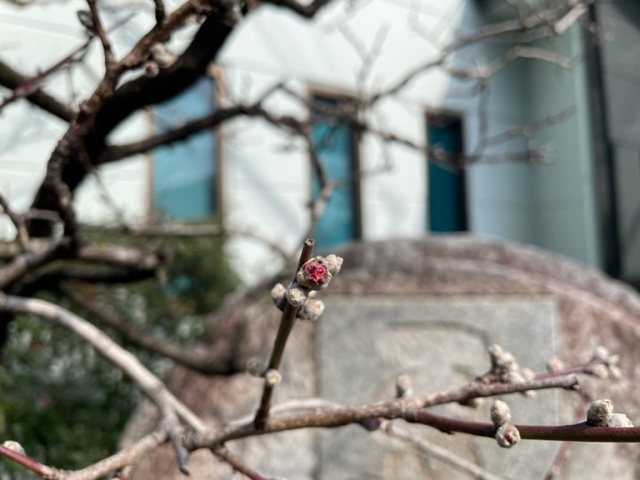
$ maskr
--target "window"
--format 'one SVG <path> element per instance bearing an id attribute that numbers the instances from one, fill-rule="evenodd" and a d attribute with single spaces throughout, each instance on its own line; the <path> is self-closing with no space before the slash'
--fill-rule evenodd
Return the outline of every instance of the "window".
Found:
<path id="1" fill-rule="evenodd" d="M 205 130 L 182 141 L 154 150 L 152 190 L 153 207 L 156 212 L 169 217 L 191 220 L 202 220 L 211 216 L 217 210 L 216 165 L 216 138 L 212 130 Z M 154 113 L 155 127 L 156 133 L 161 133 L 181 126 L 188 122 L 215 112 L 215 90 L 214 81 L 211 77 L 205 76 L 181 94 L 157 106 Z"/>
<path id="2" fill-rule="evenodd" d="M 349 107 L 349 99 L 341 97 L 314 96 L 314 103 L 312 137 L 318 158 L 324 168 L 329 181 L 334 182 L 334 188 L 313 233 L 317 247 L 328 248 L 350 240 L 360 238 L 360 193 L 359 170 L 357 152 L 358 148 L 357 135 L 353 126 L 332 117 L 341 106 Z M 320 184 L 317 174 L 314 169 L 312 181 L 312 199 L 317 199 L 320 194 Z"/>
<path id="3" fill-rule="evenodd" d="M 460 118 L 452 115 L 438 114 L 427 114 L 427 135 L 429 147 L 439 148 L 445 158 L 437 160 L 430 155 L 428 162 L 428 224 L 430 232 L 458 232 L 467 230 L 466 193 L 464 171 L 456 165 L 456 161 L 463 152 L 462 131 L 462 123 Z"/>

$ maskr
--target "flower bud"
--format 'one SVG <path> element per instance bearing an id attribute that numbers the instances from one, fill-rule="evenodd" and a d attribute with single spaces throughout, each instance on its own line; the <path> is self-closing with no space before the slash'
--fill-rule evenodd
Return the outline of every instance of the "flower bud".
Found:
<path id="1" fill-rule="evenodd" d="M 507 424 L 498 428 L 495 435 L 496 440 L 499 445 L 504 448 L 510 448 L 519 442 L 520 438 L 520 434 L 518 430 L 514 425 Z"/>
<path id="2" fill-rule="evenodd" d="M 552 357 L 547 363 L 546 367 L 549 372 L 552 372 L 564 369 L 565 367 L 564 362 L 557 357 Z"/>
<path id="3" fill-rule="evenodd" d="M 606 422 L 606 427 L 615 427 L 622 428 L 633 427 L 633 424 L 625 414 L 615 413 L 612 413 Z"/>
<path id="4" fill-rule="evenodd" d="M 593 426 L 605 426 L 607 421 L 610 417 L 613 412 L 613 407 L 612 403 L 608 398 L 603 400 L 597 400 L 592 403 L 589 408 L 587 412 L 587 424 Z"/>
<path id="5" fill-rule="evenodd" d="M 277 385 L 281 382 L 282 378 L 282 377 L 279 371 L 275 369 L 269 369 L 265 372 L 264 376 L 265 378 L 265 382 L 267 385 L 272 387 Z"/>
<path id="6" fill-rule="evenodd" d="M 618 380 L 622 378 L 622 372 L 620 368 L 614 365 L 610 365 L 608 369 L 608 375 L 610 379 L 614 380 Z"/>
<path id="7" fill-rule="evenodd" d="M 503 426 L 511 421 L 511 417 L 510 410 L 508 406 L 505 402 L 499 400 L 495 400 L 490 410 L 491 420 L 493 424 L 496 428 Z"/>
<path id="8" fill-rule="evenodd" d="M 11 440 L 6 441 L 1 445 L 8 449 L 19 453 L 23 455 L 27 455 L 24 449 L 21 445 L 21 444 L 15 441 Z"/>
<path id="9" fill-rule="evenodd" d="M 159 67 L 157 63 L 154 61 L 150 60 L 145 62 L 143 67 L 145 76 L 151 78 L 156 77 L 159 73 Z"/>
<path id="10" fill-rule="evenodd" d="M 591 374 L 597 378 L 604 379 L 609 377 L 609 369 L 605 365 L 601 364 L 598 364 L 589 366 L 585 369 L 585 373 Z"/>
<path id="11" fill-rule="evenodd" d="M 307 261 L 299 270 L 296 277 L 299 284 L 313 290 L 318 290 L 326 288 L 332 277 L 332 275 L 326 262 L 322 257 L 318 256 Z"/>
<path id="12" fill-rule="evenodd" d="M 595 360 L 599 361 L 607 363 L 610 356 L 610 352 L 606 347 L 602 346 L 598 346 L 594 351 L 592 358 L 594 360 Z"/>
<path id="13" fill-rule="evenodd" d="M 271 297 L 275 305 L 280 309 L 283 309 L 287 291 L 287 290 L 281 283 L 277 283 L 271 290 Z"/>
<path id="14" fill-rule="evenodd" d="M 251 359 L 247 362 L 246 369 L 247 367 L 247 372 L 253 376 L 258 377 L 263 377 L 266 368 L 264 364 L 261 360 L 253 358 L 255 359 Z"/>
<path id="15" fill-rule="evenodd" d="M 396 397 L 401 398 L 406 397 L 412 395 L 412 388 L 411 381 L 409 376 L 405 374 L 398 376 L 395 383 L 396 391 Z"/>
<path id="16" fill-rule="evenodd" d="M 286 296 L 287 300 L 292 306 L 297 307 L 304 305 L 307 300 L 307 294 L 304 290 L 294 286 L 291 286 L 287 291 Z"/>
<path id="17" fill-rule="evenodd" d="M 335 276 L 340 270 L 343 263 L 343 258 L 335 255 L 336 254 L 330 254 L 324 258 L 325 262 L 326 263 L 330 273 Z"/>
<path id="18" fill-rule="evenodd" d="M 317 321 L 324 311 L 325 307 L 324 303 L 320 300 L 314 299 L 309 299 L 302 307 L 298 312 L 297 317 L 301 320 Z"/>

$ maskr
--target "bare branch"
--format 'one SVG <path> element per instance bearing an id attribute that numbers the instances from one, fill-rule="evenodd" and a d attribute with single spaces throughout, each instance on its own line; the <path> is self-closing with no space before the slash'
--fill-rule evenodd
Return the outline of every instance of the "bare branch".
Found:
<path id="1" fill-rule="evenodd" d="M 284 308 L 274 344 L 268 365 L 268 369 L 276 371 L 280 370 L 280 365 L 288 337 L 294 325 L 299 307 L 294 306 L 291 302 L 287 301 Z M 264 387 L 260 404 L 254 422 L 258 429 L 263 427 L 268 417 L 271 406 L 271 399 L 275 385 L 270 383 L 265 379 Z M 311 238 L 307 238 L 303 246 L 296 271 L 306 262 L 310 259 L 315 241 Z"/>
<path id="2" fill-rule="evenodd" d="M 76 113 L 71 109 L 55 98 L 39 89 L 41 83 L 34 77 L 27 77 L 17 72 L 4 62 L 0 61 L 0 85 L 4 86 L 14 91 L 9 97 L 5 97 L 0 104 L 0 109 L 12 102 L 23 96 L 33 104 L 41 108 L 45 111 L 67 122 L 71 122 L 75 117 Z M 87 48 L 84 44 L 82 47 Z"/>
<path id="3" fill-rule="evenodd" d="M 19 215 L 11 209 L 8 202 L 1 193 L 0 196 L 0 206 L 8 217 L 15 227 L 17 231 L 17 238 L 18 242 L 23 252 L 28 250 L 29 241 L 29 237 L 25 222 L 23 217 Z"/>
<path id="4" fill-rule="evenodd" d="M 203 426 L 199 419 L 173 395 L 168 391 L 162 381 L 140 363 L 135 356 L 121 347 L 100 330 L 85 320 L 65 309 L 45 300 L 24 298 L 0 293 L 0 311 L 15 313 L 26 313 L 36 315 L 54 322 L 67 328 L 91 345 L 103 356 L 135 382 L 144 394 L 163 411 L 168 410 L 173 410 L 185 421 L 194 428 L 201 430 Z"/>
<path id="5" fill-rule="evenodd" d="M 68 473 L 65 480 L 93 480 L 104 476 L 124 466 L 133 465 L 144 456 L 168 440 L 168 433 L 163 429 L 156 429 L 155 431 L 141 439 L 129 447 L 111 456 L 97 462 L 90 466 L 80 470 Z"/>
<path id="6" fill-rule="evenodd" d="M 7 458 L 19 464 L 40 476 L 49 480 L 62 480 L 64 477 L 64 472 L 42 464 L 38 462 L 33 458 L 27 455 L 9 448 L 3 445 L 0 445 L 0 456 Z"/>
<path id="7" fill-rule="evenodd" d="M 104 54 L 105 66 L 108 76 L 116 61 L 110 43 L 104 28 L 103 27 L 99 12 L 95 0 L 86 0 L 92 16 L 93 24 L 93 30 L 100 40 L 102 45 Z"/>
<path id="8" fill-rule="evenodd" d="M 240 473 L 251 480 L 268 480 L 268 478 L 257 472 L 246 465 L 232 452 L 226 446 L 219 446 L 212 448 L 213 453 L 221 459 L 228 463 L 235 471 Z"/>
<path id="9" fill-rule="evenodd" d="M 68 241 L 62 239 L 49 242 L 42 250 L 34 252 L 27 252 L 13 259 L 12 261 L 0 268 L 0 290 L 1 290 L 27 273 L 55 259 L 64 249 L 68 248 Z"/>
<path id="10" fill-rule="evenodd" d="M 307 5 L 299 3 L 294 0 L 267 0 L 266 3 L 270 3 L 274 5 L 286 8 L 304 17 L 311 18 L 315 16 L 318 11 L 330 2 L 330 0 L 315 0 L 308 4 Z"/>

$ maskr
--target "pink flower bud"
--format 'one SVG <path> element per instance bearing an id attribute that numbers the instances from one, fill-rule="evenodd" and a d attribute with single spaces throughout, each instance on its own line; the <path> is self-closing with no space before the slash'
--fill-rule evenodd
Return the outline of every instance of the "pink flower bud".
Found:
<path id="1" fill-rule="evenodd" d="M 300 269 L 297 274 L 297 280 L 301 285 L 313 290 L 318 290 L 326 288 L 332 277 L 332 275 L 326 262 L 322 257 L 316 257 L 307 261 Z"/>

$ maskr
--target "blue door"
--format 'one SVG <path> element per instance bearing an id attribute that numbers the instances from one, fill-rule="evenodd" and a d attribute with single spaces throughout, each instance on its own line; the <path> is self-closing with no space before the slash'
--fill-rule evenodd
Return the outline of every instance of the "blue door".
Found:
<path id="1" fill-rule="evenodd" d="M 437 162 L 430 158 L 428 164 L 428 174 L 429 196 L 428 202 L 429 220 L 429 231 L 434 232 L 458 232 L 467 230 L 466 197 L 464 171 L 456 166 L 462 152 L 462 126 L 459 118 L 439 116 L 429 116 L 427 130 L 429 146 L 433 147 L 437 146 L 443 151 L 450 156 L 448 160 Z"/>
<path id="2" fill-rule="evenodd" d="M 312 130 L 312 137 L 318 158 L 323 165 L 328 179 L 334 183 L 335 187 L 322 215 L 319 219 L 313 234 L 318 248 L 328 248 L 350 240 L 358 238 L 358 229 L 357 182 L 359 181 L 355 156 L 354 132 L 353 127 L 346 123 L 330 119 L 317 118 Z M 320 194 L 320 183 L 314 171 L 312 183 L 312 199 L 317 199 Z M 321 101 L 334 105 L 338 103 L 334 100 L 321 98 Z"/>

